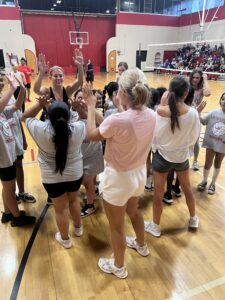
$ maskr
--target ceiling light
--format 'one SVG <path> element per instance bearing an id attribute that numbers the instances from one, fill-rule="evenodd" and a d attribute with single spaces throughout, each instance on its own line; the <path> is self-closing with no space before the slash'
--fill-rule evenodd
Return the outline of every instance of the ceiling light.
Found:
<path id="1" fill-rule="evenodd" d="M 53 9 L 55 8 L 51 8 L 51 11 L 55 10 Z"/>
<path id="2" fill-rule="evenodd" d="M 108 10 L 106 10 L 106 13 L 109 14 L 111 12 Z"/>
<path id="3" fill-rule="evenodd" d="M 57 0 L 56 2 L 57 4 L 61 4 L 61 0 Z"/>
<path id="4" fill-rule="evenodd" d="M 53 4 L 54 7 L 58 6 L 56 5 L 58 4 Z"/>

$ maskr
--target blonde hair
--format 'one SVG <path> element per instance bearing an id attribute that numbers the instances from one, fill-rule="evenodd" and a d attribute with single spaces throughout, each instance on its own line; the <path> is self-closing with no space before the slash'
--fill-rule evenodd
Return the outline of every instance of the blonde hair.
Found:
<path id="1" fill-rule="evenodd" d="M 51 76 L 54 71 L 59 70 L 63 73 L 64 76 L 64 71 L 61 67 L 57 66 L 54 66 L 50 68 L 49 72 L 50 76 Z"/>
<path id="2" fill-rule="evenodd" d="M 140 69 L 137 68 L 133 69 L 129 69 L 122 73 L 122 74 L 119 80 L 119 88 L 127 93 L 131 103 L 131 107 L 134 109 L 140 109 L 140 106 L 145 105 L 148 100 L 149 96 L 149 89 L 146 77 Z"/>

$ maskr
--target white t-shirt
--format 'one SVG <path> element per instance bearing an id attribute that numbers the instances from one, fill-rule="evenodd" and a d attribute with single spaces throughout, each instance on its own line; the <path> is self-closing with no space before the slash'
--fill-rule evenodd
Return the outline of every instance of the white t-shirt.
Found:
<path id="1" fill-rule="evenodd" d="M 54 131 L 51 124 L 49 120 L 43 122 L 34 118 L 27 118 L 26 123 L 27 127 L 31 135 L 35 141 L 39 149 L 38 158 L 39 163 L 41 171 L 42 181 L 44 183 L 56 183 L 77 180 L 82 177 L 83 171 L 83 163 L 81 149 L 81 145 L 85 137 L 86 133 L 85 125 L 83 121 L 70 122 L 69 124 L 71 132 L 72 133 L 69 142 L 66 165 L 62 175 L 59 173 L 61 172 L 55 173 L 56 166 L 55 161 L 55 146 L 52 140 L 53 135 Z"/>
<path id="2" fill-rule="evenodd" d="M 168 117 L 162 117 L 157 114 L 156 123 L 156 127 L 155 136 L 153 142 L 153 152 L 156 152 L 156 149 L 162 155 L 164 159 L 170 162 L 178 163 L 182 163 L 186 161 L 193 153 L 193 149 L 196 142 L 199 136 L 200 132 L 200 122 L 198 113 L 196 109 L 189 107 L 188 112 L 178 117 L 179 121 L 180 128 L 176 127 L 174 133 L 172 131 L 170 125 L 172 120 Z"/>

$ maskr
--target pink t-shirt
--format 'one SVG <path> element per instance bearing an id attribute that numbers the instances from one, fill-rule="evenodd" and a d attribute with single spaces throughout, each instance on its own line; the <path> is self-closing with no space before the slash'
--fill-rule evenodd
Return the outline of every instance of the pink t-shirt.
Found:
<path id="1" fill-rule="evenodd" d="M 100 133 L 106 140 L 106 148 L 104 157 L 108 165 L 117 171 L 124 172 L 137 168 L 145 164 L 152 143 L 156 120 L 156 116 L 154 112 L 146 107 L 142 111 L 130 109 L 124 112 L 113 114 L 103 121 L 99 128 Z"/>

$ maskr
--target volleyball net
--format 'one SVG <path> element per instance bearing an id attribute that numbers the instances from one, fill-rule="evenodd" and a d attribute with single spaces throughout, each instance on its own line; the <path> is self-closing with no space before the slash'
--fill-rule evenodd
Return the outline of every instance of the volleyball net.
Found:
<path id="1" fill-rule="evenodd" d="M 180 74 L 187 75 L 194 69 L 200 69 L 207 74 L 208 78 L 217 80 L 218 79 L 225 80 L 225 40 L 221 39 L 219 40 L 191 41 L 186 42 L 158 44 L 149 44 L 147 47 L 147 53 L 145 65 L 143 66 L 143 70 L 148 71 L 154 71 L 158 73 L 175 74 L 173 75 Z"/>

